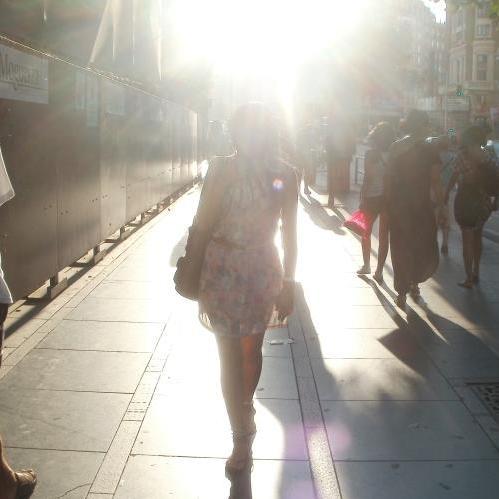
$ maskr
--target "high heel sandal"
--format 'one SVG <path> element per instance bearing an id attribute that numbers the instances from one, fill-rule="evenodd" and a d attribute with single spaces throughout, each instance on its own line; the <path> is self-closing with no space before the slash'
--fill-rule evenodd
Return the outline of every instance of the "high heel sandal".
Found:
<path id="1" fill-rule="evenodd" d="M 233 430 L 233 441 L 234 449 L 239 446 L 246 447 L 245 451 L 245 456 L 238 459 L 233 458 L 234 452 L 233 453 L 226 462 L 225 469 L 226 476 L 229 478 L 236 474 L 247 470 L 253 465 L 252 447 L 254 439 L 256 435 L 256 425 L 254 419 L 256 413 L 253 402 L 245 403 L 247 407 L 249 420 L 248 423 L 248 428 L 244 430 Z"/>
<path id="2" fill-rule="evenodd" d="M 225 467 L 225 472 L 227 477 L 231 477 L 237 474 L 248 470 L 253 465 L 252 445 L 257 431 L 249 431 L 243 432 L 233 431 L 233 439 L 234 449 L 240 446 L 245 448 L 245 455 L 236 459 L 233 457 L 234 453 L 226 462 Z"/>

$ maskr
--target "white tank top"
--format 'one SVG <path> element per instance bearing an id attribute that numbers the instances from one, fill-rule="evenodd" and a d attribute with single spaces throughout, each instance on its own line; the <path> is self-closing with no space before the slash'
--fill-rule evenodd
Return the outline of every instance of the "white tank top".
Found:
<path id="1" fill-rule="evenodd" d="M 388 153 L 382 153 L 380 158 L 375 162 L 373 163 L 371 172 L 370 183 L 367 188 L 365 192 L 366 197 L 378 197 L 384 195 L 384 179 L 386 172 L 386 166 L 388 157 Z"/>

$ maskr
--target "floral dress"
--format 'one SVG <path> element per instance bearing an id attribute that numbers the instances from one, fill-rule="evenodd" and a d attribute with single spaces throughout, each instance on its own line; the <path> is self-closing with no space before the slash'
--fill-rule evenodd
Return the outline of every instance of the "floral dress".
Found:
<path id="1" fill-rule="evenodd" d="M 199 301 L 201 323 L 219 335 L 239 337 L 264 333 L 275 315 L 274 308 L 278 296 L 282 288 L 283 271 L 277 248 L 274 242 L 281 211 L 284 182 L 284 165 L 278 165 L 272 169 L 264 167 L 250 171 L 238 167 L 235 159 L 232 166 L 237 169 L 236 177 L 226 192 L 221 217 L 215 227 L 212 240 L 207 247 L 201 276 Z"/>

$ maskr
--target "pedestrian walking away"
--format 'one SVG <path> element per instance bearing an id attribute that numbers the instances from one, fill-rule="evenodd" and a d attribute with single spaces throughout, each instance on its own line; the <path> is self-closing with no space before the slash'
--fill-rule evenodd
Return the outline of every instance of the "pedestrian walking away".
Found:
<path id="1" fill-rule="evenodd" d="M 419 285 L 432 276 L 438 266 L 439 258 L 436 224 L 432 195 L 437 204 L 440 217 L 443 204 L 443 194 L 440 177 L 441 162 L 434 148 L 425 141 L 429 127 L 429 119 L 427 113 L 420 111 L 411 111 L 404 125 L 408 135 L 393 144 L 390 149 L 387 185 L 388 213 L 390 224 L 390 244 L 395 288 L 398 294 L 397 305 L 405 309 L 406 297 L 409 292 L 414 299 L 418 299 L 420 294 Z"/>
<path id="2" fill-rule="evenodd" d="M 457 182 L 458 188 L 454 203 L 454 210 L 455 218 L 462 231 L 463 259 L 466 277 L 459 285 L 469 289 L 479 282 L 480 276 L 480 266 L 482 251 L 482 241 L 484 225 L 497 205 L 498 189 L 498 178 L 496 160 L 483 148 L 486 143 L 486 131 L 481 127 L 476 125 L 467 129 L 462 135 L 460 150 L 455 162 L 455 169 L 446 191 L 445 202 L 448 203 L 451 191 Z"/>
<path id="3" fill-rule="evenodd" d="M 31 496 L 35 488 L 37 479 L 35 473 L 31 470 L 14 471 L 7 461 L 1 436 L 0 437 L 0 499 L 26 499 Z M 4 336 L 4 323 L 7 316 L 9 306 L 12 302 L 12 298 L 3 273 L 0 253 L 0 368 L 2 363 L 2 359 Z M 11 183 L 6 170 L 1 151 L 0 149 L 0 206 L 13 197 L 14 193 Z"/>
<path id="4" fill-rule="evenodd" d="M 441 161 L 441 169 L 440 173 L 442 188 L 445 192 L 448 186 L 454 171 L 454 166 L 457 154 L 454 147 L 455 137 L 450 138 L 446 135 L 442 136 L 429 138 L 428 142 L 434 146 Z M 449 247 L 450 221 L 450 215 L 447 202 L 443 207 L 439 208 L 435 200 L 435 214 L 437 221 L 437 227 L 442 235 L 442 241 L 440 249 L 442 255 L 448 255 Z"/>
<path id="5" fill-rule="evenodd" d="M 371 273 L 371 231 L 374 223 L 379 216 L 379 240 L 377 266 L 373 277 L 379 283 L 383 283 L 383 271 L 389 248 L 388 215 L 387 217 L 385 190 L 387 165 L 388 161 L 388 151 L 395 139 L 395 132 L 389 123 L 381 122 L 371 131 L 368 138 L 371 148 L 365 155 L 364 178 L 361 193 L 361 200 L 360 209 L 366 212 L 369 216 L 370 226 L 361 239 L 363 259 L 363 265 L 357 273 L 361 275 Z"/>
<path id="6" fill-rule="evenodd" d="M 236 151 L 235 155 L 224 161 L 212 164 L 203 187 L 195 223 L 200 228 L 209 223 L 211 206 L 222 196 L 223 200 L 221 213 L 212 232 L 212 238 L 207 247 L 201 274 L 199 296 L 200 318 L 203 324 L 215 333 L 219 348 L 222 389 L 233 435 L 233 452 L 226 464 L 227 475 L 249 468 L 252 460 L 252 443 L 256 432 L 253 399 L 262 369 L 262 346 L 266 328 L 282 321 L 292 312 L 294 295 L 294 277 L 297 253 L 296 220 L 298 197 L 297 173 L 287 164 L 279 160 L 278 130 L 276 124 L 268 110 L 262 104 L 252 103 L 238 109 L 229 124 Z M 283 270 L 274 241 L 279 218 L 282 222 L 284 265 Z M 224 189 L 222 179 L 230 179 Z"/>

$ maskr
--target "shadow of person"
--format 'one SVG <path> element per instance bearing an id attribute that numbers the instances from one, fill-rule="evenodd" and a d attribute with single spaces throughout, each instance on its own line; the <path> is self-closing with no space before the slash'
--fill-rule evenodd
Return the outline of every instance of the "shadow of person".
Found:
<path id="1" fill-rule="evenodd" d="M 303 425 L 303 432 L 311 461 L 331 454 L 335 462 L 377 457 L 389 451 L 379 451 L 379 441 L 369 449 L 364 448 L 362 442 L 365 437 L 356 435 L 356 430 L 376 427 L 381 433 L 389 435 L 391 426 L 397 426 L 397 413 L 387 413 L 382 404 L 396 399 L 401 385 L 410 401 L 421 393 L 420 380 L 409 370 L 397 371 L 397 387 L 392 383 L 385 384 L 385 377 L 374 374 L 366 376 L 364 363 L 380 359 L 366 359 L 363 351 L 357 350 L 353 359 L 348 354 L 329 356 L 329 352 L 323 349 L 323 345 L 329 343 L 327 336 L 336 336 L 335 319 L 329 305 L 324 310 L 332 319 L 328 324 L 316 321 L 317 308 L 317 302 L 311 309 L 302 287 L 297 285 L 294 314 L 290 319 L 288 328 L 292 344 L 294 369 L 299 389 L 301 412 L 300 421 L 281 420 L 285 437 L 282 470 L 279 477 L 278 493 L 276 497 L 290 499 L 309 499 L 316 497 L 313 491 L 306 488 L 306 484 L 296 480 L 296 470 L 290 457 L 297 445 L 297 433 L 290 425 Z M 328 476 L 327 487 L 336 482 L 334 465 L 321 462 L 321 470 L 312 467 L 316 473 L 324 473 Z M 390 313 L 401 330 L 407 325 L 395 310 Z M 404 345 L 411 342 L 406 334 L 397 350 L 402 357 Z M 268 398 L 259 400 L 270 412 L 275 407 Z M 314 474 L 313 479 L 319 487 L 326 486 L 324 478 Z M 327 490 L 319 490 L 318 497 L 328 497 Z M 386 349 L 395 348 L 395 344 L 388 339 Z M 341 343 L 341 331 L 336 340 Z M 273 411 L 274 417 L 279 418 L 279 414 Z M 408 351 L 408 357 L 414 352 Z"/>
<path id="2" fill-rule="evenodd" d="M 338 235 L 345 235 L 346 232 L 343 228 L 343 221 L 337 214 L 330 216 L 322 205 L 317 200 L 310 196 L 306 197 L 300 194 L 300 201 L 306 212 L 315 225 L 323 229 L 332 231 Z"/>
<path id="3" fill-rule="evenodd" d="M 431 370 L 435 368 L 447 377 L 454 378 L 494 377 L 499 373 L 499 343 L 492 332 L 480 328 L 473 332 L 457 324 L 449 318 L 445 318 L 432 310 L 427 302 L 420 298 L 414 308 L 407 306 L 407 321 L 399 315 L 397 310 L 376 285 L 368 279 L 364 278 L 371 286 L 382 305 L 394 319 L 399 327 L 379 340 L 391 353 L 406 364 L 415 372 L 424 377 Z M 415 355 L 418 349 L 421 349 L 420 355 Z M 491 348 L 495 343 L 496 349 Z"/>

